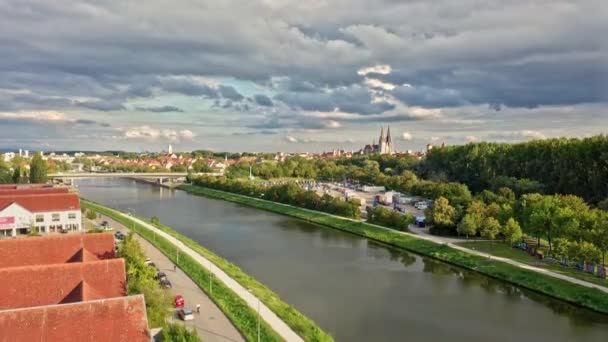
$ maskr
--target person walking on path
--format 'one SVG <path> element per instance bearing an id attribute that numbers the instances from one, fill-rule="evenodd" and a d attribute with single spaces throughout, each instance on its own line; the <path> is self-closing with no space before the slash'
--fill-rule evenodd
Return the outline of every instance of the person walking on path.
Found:
<path id="1" fill-rule="evenodd" d="M 173 268 L 174 272 L 176 272 L 176 267 L 175 263 Z"/>
<path id="2" fill-rule="evenodd" d="M 200 304 L 197 304 L 196 306 L 196 310 L 199 315 L 200 313 Z"/>

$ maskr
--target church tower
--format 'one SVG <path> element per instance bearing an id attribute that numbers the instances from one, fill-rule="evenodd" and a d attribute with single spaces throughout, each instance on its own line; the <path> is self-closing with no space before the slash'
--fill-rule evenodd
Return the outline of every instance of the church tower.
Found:
<path id="1" fill-rule="evenodd" d="M 172 154 L 173 153 L 172 146 L 170 143 L 168 149 L 168 154 Z"/>
<path id="2" fill-rule="evenodd" d="M 381 127 L 381 132 L 378 144 L 378 148 L 376 152 L 377 153 L 383 153 L 384 147 L 384 140 L 385 142 L 383 127 Z"/>
<path id="3" fill-rule="evenodd" d="M 392 140 L 390 132 L 390 126 L 387 127 L 387 128 L 386 147 L 384 153 L 385 154 L 391 154 L 393 153 L 393 149 Z"/>

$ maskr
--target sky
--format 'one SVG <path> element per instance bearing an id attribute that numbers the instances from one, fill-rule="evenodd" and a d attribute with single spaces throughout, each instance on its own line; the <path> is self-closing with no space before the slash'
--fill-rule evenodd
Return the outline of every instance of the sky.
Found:
<path id="1" fill-rule="evenodd" d="M 249 152 L 355 150 L 378 139 L 380 128 L 389 126 L 396 149 L 420 150 L 427 144 L 462 144 L 479 141 L 513 142 L 556 137 L 581 137 L 607 133 L 608 116 L 608 8 L 599 0 L 486 0 L 371 0 L 240 0 L 148 0 L 144 1 L 116 0 L 76 1 L 66 0 L 0 0 L 0 148 L 27 148 L 33 150 L 98 150 L 165 151 L 170 143 L 177 152 L 198 149 Z"/>

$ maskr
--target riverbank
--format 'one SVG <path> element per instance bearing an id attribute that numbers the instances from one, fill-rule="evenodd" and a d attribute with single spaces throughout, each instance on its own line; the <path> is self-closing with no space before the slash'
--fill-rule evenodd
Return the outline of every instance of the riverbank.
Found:
<path id="1" fill-rule="evenodd" d="M 411 235 L 353 220 L 313 211 L 235 194 L 196 186 L 183 185 L 178 188 L 193 194 L 229 201 L 301 219 L 361 236 L 461 267 L 476 271 L 482 274 L 567 302 L 599 312 L 608 314 L 608 295 L 595 288 L 589 288 L 500 261 L 458 250 L 444 244 L 440 244 Z"/>
<path id="2" fill-rule="evenodd" d="M 302 339 L 308 341 L 333 341 L 333 338 L 320 329 L 314 322 L 281 300 L 279 296 L 231 263 L 168 227 L 161 224 L 153 225 L 138 218 L 133 217 L 93 202 L 82 200 L 83 207 L 92 209 L 112 218 L 121 223 L 127 225 L 155 246 L 192 278 L 211 298 L 248 340 L 257 340 L 257 313 L 255 309 L 258 299 L 262 302 L 261 311 L 262 317 L 269 316 L 275 316 L 274 321 L 282 321 Z M 216 269 L 224 274 L 228 282 L 233 281 L 239 288 L 246 289 L 240 296 L 223 282 L 218 282 L 218 277 L 211 277 L 213 285 L 209 288 L 210 278 L 209 268 Z M 284 340 L 266 322 L 262 321 L 261 333 L 263 341 L 275 341 Z M 190 255 L 180 252 L 180 244 L 182 249 L 186 249 L 197 255 Z M 285 335 L 287 340 L 301 340 L 293 336 Z M 201 264 L 196 261 L 197 257 L 207 259 Z M 168 240 L 173 240 L 178 243 L 172 243 Z"/>

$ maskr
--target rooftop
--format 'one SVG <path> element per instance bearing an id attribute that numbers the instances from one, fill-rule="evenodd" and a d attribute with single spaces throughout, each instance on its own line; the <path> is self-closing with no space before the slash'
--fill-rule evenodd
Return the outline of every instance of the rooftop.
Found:
<path id="1" fill-rule="evenodd" d="M 80 209 L 79 195 L 76 193 L 55 193 L 33 194 L 27 194 L 19 195 L 9 194 L 5 195 L 0 190 L 0 210 L 5 208 L 15 202 L 32 213 L 40 212 L 76 210 Z"/>
<path id="2" fill-rule="evenodd" d="M 36 237 L 30 237 L 19 239 L 6 239 L 0 240 L 0 268 L 40 265 L 60 264 L 110 259 L 115 257 L 114 248 L 114 236 L 110 233 L 100 233 L 96 234 L 78 234 L 52 235 Z"/>
<path id="3" fill-rule="evenodd" d="M 0 341 L 108 341 L 129 342 L 150 341 L 145 305 L 143 295 L 96 300 L 69 304 L 55 305 L 0 311 Z"/>

